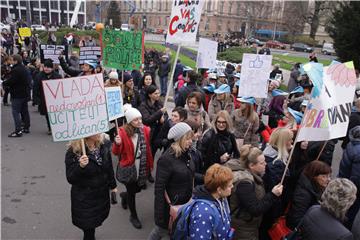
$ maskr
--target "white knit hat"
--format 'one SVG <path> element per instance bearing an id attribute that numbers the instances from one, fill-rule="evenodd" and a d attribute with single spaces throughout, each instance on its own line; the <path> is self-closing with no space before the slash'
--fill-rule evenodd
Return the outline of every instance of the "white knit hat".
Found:
<path id="1" fill-rule="evenodd" d="M 115 71 L 113 71 L 109 73 L 109 79 L 118 79 L 118 73 Z"/>
<path id="2" fill-rule="evenodd" d="M 167 138 L 171 140 L 172 139 L 174 139 L 176 141 L 178 140 L 188 132 L 192 130 L 190 126 L 187 123 L 181 122 L 179 123 L 178 123 L 172 127 L 170 129 L 168 133 L 168 134 Z"/>
<path id="3" fill-rule="evenodd" d="M 129 123 L 135 119 L 136 118 L 142 117 L 141 113 L 135 108 L 131 108 L 127 109 L 124 113 L 125 117 L 127 121 L 127 123 Z"/>

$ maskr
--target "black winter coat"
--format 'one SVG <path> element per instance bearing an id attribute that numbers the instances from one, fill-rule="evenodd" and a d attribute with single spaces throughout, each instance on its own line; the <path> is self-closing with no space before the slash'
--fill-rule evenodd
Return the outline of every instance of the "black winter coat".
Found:
<path id="1" fill-rule="evenodd" d="M 162 125 L 160 122 L 160 120 L 163 114 L 161 110 L 160 110 L 163 106 L 163 105 L 160 101 L 156 101 L 153 106 L 150 102 L 150 100 L 146 100 L 140 104 L 139 108 L 138 108 L 142 115 L 142 119 L 143 123 L 151 128 L 151 143 L 153 144 L 160 130 Z"/>
<path id="2" fill-rule="evenodd" d="M 171 67 L 171 65 L 169 61 L 165 61 L 167 62 L 161 62 L 159 65 L 158 73 L 159 77 L 165 77 L 165 76 L 167 77 L 170 71 Z"/>
<path id="3" fill-rule="evenodd" d="M 10 73 L 10 78 L 7 80 L 3 82 L 3 85 L 8 87 L 10 88 L 10 92 L 11 98 L 19 98 L 19 99 L 23 98 L 27 98 L 29 97 L 29 93 L 31 81 L 31 76 L 29 72 L 23 64 L 17 64 L 15 65 L 14 65 Z"/>
<path id="4" fill-rule="evenodd" d="M 100 155 L 102 159 L 102 165 L 97 164 L 94 155 L 92 155 L 87 148 L 87 154 L 89 158 L 89 162 L 87 166 L 81 168 L 78 161 L 80 156 L 73 152 L 71 148 L 67 152 L 65 157 L 66 173 L 67 181 L 72 185 L 71 190 L 71 211 L 73 224 L 81 229 L 95 228 L 101 225 L 106 218 L 108 217 L 110 209 L 110 203 L 109 190 L 116 188 L 116 181 L 115 181 L 110 148 L 108 140 L 107 142 L 100 146 Z"/>
<path id="5" fill-rule="evenodd" d="M 205 133 L 199 144 L 198 148 L 202 155 L 204 160 L 204 169 L 205 173 L 209 167 L 215 163 L 221 163 L 220 158 L 223 154 L 227 152 L 232 158 L 239 158 L 240 154 L 238 150 L 234 134 L 227 131 L 215 133 L 215 130 L 211 128 Z"/>
<path id="6" fill-rule="evenodd" d="M 351 113 L 349 120 L 349 123 L 346 137 L 344 137 L 342 145 L 341 145 L 343 149 L 345 149 L 350 140 L 349 137 L 349 131 L 356 126 L 359 126 L 360 124 L 360 112 L 355 110 Z"/>
<path id="7" fill-rule="evenodd" d="M 123 98 L 123 104 L 127 104 L 125 103 L 132 104 L 130 105 L 134 108 L 138 108 L 140 106 L 141 102 L 141 98 L 139 93 L 136 89 L 132 90 L 134 91 L 133 95 L 130 96 L 128 91 L 125 92 Z"/>
<path id="8" fill-rule="evenodd" d="M 53 79 L 61 79 L 61 75 L 54 71 L 52 73 L 48 75 L 43 72 L 38 73 L 35 80 L 37 84 L 36 85 L 37 88 L 36 93 L 40 94 L 38 95 L 40 96 L 35 96 L 40 100 L 38 109 L 41 115 L 46 115 L 47 113 L 47 109 L 45 99 L 44 91 L 42 82 L 46 80 Z"/>
<path id="9" fill-rule="evenodd" d="M 291 230 L 297 227 L 301 220 L 304 216 L 306 212 L 311 206 L 319 204 L 319 202 L 322 192 L 319 188 L 304 175 L 302 174 L 299 179 L 298 183 L 295 190 L 289 211 L 286 217 L 286 221 L 287 225 Z"/>
<path id="10" fill-rule="evenodd" d="M 301 225 L 300 229 L 302 233 L 302 239 L 305 240 L 353 240 L 353 236 L 351 232 L 346 228 L 345 228 L 341 222 L 324 209 L 319 206 L 321 205 L 317 205 L 310 208 L 307 212 Z"/>
<path id="11" fill-rule="evenodd" d="M 190 200 L 192 196 L 195 166 L 188 152 L 184 153 L 179 157 L 176 157 L 172 148 L 171 147 L 158 159 L 155 186 L 155 224 L 160 227 L 167 229 L 169 220 L 169 206 L 165 199 L 165 190 L 169 196 L 170 200 L 173 205 L 185 204 Z"/>
<path id="12" fill-rule="evenodd" d="M 205 95 L 204 91 L 194 83 L 187 83 L 187 85 L 180 89 L 180 90 L 177 97 L 176 96 L 175 102 L 176 106 L 186 107 L 185 106 L 188 95 L 192 92 L 200 92 L 202 96 L 202 102 L 204 109 L 206 105 Z"/>

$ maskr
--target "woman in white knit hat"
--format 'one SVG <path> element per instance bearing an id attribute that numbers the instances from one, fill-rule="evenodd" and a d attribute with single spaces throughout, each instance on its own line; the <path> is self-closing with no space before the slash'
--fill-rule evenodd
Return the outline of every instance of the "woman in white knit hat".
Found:
<path id="1" fill-rule="evenodd" d="M 122 86 L 122 84 L 119 80 L 118 77 L 118 73 L 115 71 L 111 71 L 108 76 L 109 76 L 109 79 L 105 81 L 105 82 L 104 86 L 107 87 L 117 87 Z"/>
<path id="2" fill-rule="evenodd" d="M 167 149 L 159 159 L 157 165 L 155 185 L 155 227 L 150 234 L 148 239 L 153 240 L 160 239 L 168 234 L 168 226 L 170 217 L 169 213 L 170 205 L 179 205 L 187 203 L 192 197 L 193 184 L 195 171 L 195 165 L 190 156 L 189 152 L 194 134 L 190 126 L 183 122 L 179 122 L 170 129 L 168 135 L 168 139 L 173 140 L 171 147 Z"/>
<path id="3" fill-rule="evenodd" d="M 125 110 L 125 116 L 127 123 L 119 129 L 119 133 L 116 137 L 113 145 L 112 152 L 119 157 L 119 162 L 117 167 L 116 176 L 117 180 L 125 185 L 127 191 L 120 193 L 122 207 L 126 210 L 128 206 L 131 214 L 130 217 L 130 221 L 134 227 L 140 229 L 142 226 L 138 218 L 136 209 L 135 198 L 136 193 L 140 192 L 146 185 L 147 177 L 153 166 L 153 158 L 150 145 L 150 128 L 142 124 L 142 114 L 136 109 L 131 107 Z"/>

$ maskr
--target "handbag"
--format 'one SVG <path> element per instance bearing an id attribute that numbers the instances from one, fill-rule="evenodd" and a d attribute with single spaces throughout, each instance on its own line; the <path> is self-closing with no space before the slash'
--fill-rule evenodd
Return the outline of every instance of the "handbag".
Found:
<path id="1" fill-rule="evenodd" d="M 168 195 L 166 191 L 165 190 L 165 194 L 164 194 L 166 202 L 168 203 L 170 207 L 169 212 L 169 218 L 168 229 L 171 234 L 172 230 L 173 224 L 174 223 L 178 215 L 178 212 L 181 207 L 185 205 L 186 204 L 176 205 L 172 205 L 172 204 Z"/>
<path id="2" fill-rule="evenodd" d="M 273 225 L 268 231 L 268 233 L 271 239 L 274 240 L 283 240 L 288 234 L 292 232 L 287 226 L 285 216 L 281 216 Z"/>
<path id="3" fill-rule="evenodd" d="M 236 141 L 238 149 L 239 151 L 240 149 L 244 144 L 244 140 L 252 125 L 252 123 L 250 123 L 243 137 L 244 138 L 237 138 Z"/>
<path id="4" fill-rule="evenodd" d="M 134 163 L 130 166 L 123 167 L 119 164 L 117 165 L 116 174 L 116 179 L 121 183 L 125 184 L 131 182 L 136 182 L 137 180 L 137 170 L 135 164 L 135 157 L 138 150 L 139 144 L 139 137 L 138 139 L 134 156 Z"/>

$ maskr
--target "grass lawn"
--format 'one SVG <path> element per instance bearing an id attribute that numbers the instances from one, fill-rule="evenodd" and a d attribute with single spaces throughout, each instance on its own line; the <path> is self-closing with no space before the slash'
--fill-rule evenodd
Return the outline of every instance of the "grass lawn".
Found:
<path id="1" fill-rule="evenodd" d="M 196 65 L 195 61 L 194 61 L 188 57 L 180 53 L 179 56 L 179 58 L 183 64 L 190 67 L 194 69 L 196 69 Z M 145 47 L 148 48 L 153 48 L 159 51 L 164 52 L 165 50 L 165 46 L 157 43 L 146 43 L 145 41 Z M 176 54 L 176 51 L 171 50 L 171 54 L 172 58 L 171 59 L 172 67 L 174 62 Z"/>
<path id="2" fill-rule="evenodd" d="M 291 70 L 292 66 L 296 63 L 298 62 L 301 63 L 305 63 L 309 62 L 308 58 L 304 57 L 286 56 L 285 54 L 285 56 L 281 54 L 272 54 L 273 56 L 273 64 L 280 64 L 280 68 L 288 70 Z M 325 66 L 330 65 L 331 61 L 332 60 L 319 60 L 319 63 L 321 63 L 325 65 Z"/>

